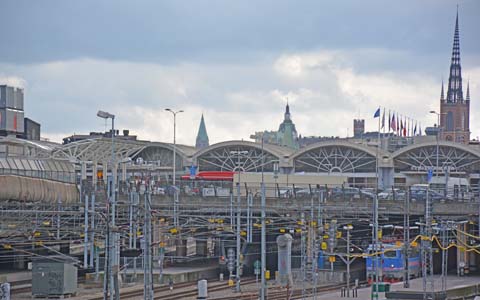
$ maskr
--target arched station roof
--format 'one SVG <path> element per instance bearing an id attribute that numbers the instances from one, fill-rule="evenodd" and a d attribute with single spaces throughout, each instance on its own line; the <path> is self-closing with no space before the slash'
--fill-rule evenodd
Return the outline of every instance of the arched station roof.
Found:
<path id="1" fill-rule="evenodd" d="M 228 141 L 215 144 L 201 150 L 193 155 L 193 161 L 198 167 L 199 171 L 235 171 L 240 169 L 245 172 L 260 172 L 262 169 L 266 172 L 273 172 L 274 164 L 279 162 L 283 158 L 291 153 L 289 149 L 281 147 L 264 144 L 262 150 L 262 145 L 257 143 L 246 141 Z"/>
<path id="2" fill-rule="evenodd" d="M 173 151 L 174 149 L 173 144 L 168 143 L 156 142 L 149 142 L 144 144 L 146 146 L 131 159 L 135 160 L 138 158 L 142 158 L 144 162 L 149 163 L 154 163 L 158 167 L 162 168 L 162 167 L 171 169 L 173 162 Z M 175 146 L 176 160 L 175 162 L 177 170 L 181 170 L 184 162 L 187 158 L 195 153 L 195 149 L 196 148 L 180 144 Z"/>
<path id="3" fill-rule="evenodd" d="M 361 144 L 357 144 L 346 141 L 337 140 L 315 143 L 301 149 L 292 155 L 291 159 L 293 162 L 295 172 L 318 173 L 342 173 L 375 172 L 376 166 L 376 161 L 377 149 L 372 147 L 366 146 Z M 389 154 L 379 149 L 379 158 Z"/>
<path id="4" fill-rule="evenodd" d="M 438 167 L 440 172 L 444 171 L 448 168 L 450 172 L 471 172 L 476 170 L 480 170 L 480 151 L 462 144 L 445 141 L 438 141 Z M 430 169 L 435 170 L 437 165 L 437 142 L 428 142 L 426 143 L 414 144 L 398 150 L 392 154 L 393 162 L 395 167 L 395 171 L 426 171 Z"/>

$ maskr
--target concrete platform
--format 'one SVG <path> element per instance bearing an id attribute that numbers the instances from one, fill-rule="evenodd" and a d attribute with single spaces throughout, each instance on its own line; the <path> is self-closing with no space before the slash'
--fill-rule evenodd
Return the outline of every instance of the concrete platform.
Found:
<path id="1" fill-rule="evenodd" d="M 14 271 L 10 272 L 6 272 L 0 273 L 0 282 L 15 282 L 20 281 L 31 280 L 32 278 L 32 272 L 30 271 Z"/>
<path id="2" fill-rule="evenodd" d="M 164 284 L 168 283 L 171 278 L 175 284 L 176 283 L 194 281 L 202 279 L 208 279 L 217 278 L 219 270 L 218 264 L 214 265 L 209 265 L 197 266 L 185 267 L 181 266 L 173 267 L 167 267 L 163 269 L 162 277 L 160 280 L 159 270 L 154 268 L 153 272 L 153 279 L 154 283 L 159 284 Z M 127 277 L 127 281 L 131 283 L 131 277 L 135 275 L 133 269 L 127 269 L 120 274 Z M 143 269 L 137 269 L 136 276 L 136 281 L 143 281 Z"/>
<path id="3" fill-rule="evenodd" d="M 447 299 L 462 299 L 462 293 L 478 292 L 480 295 L 480 277 L 476 276 L 459 277 L 457 276 L 447 276 Z M 360 300 L 358 299 L 364 300 L 371 299 L 371 295 L 372 287 L 358 288 L 358 297 L 341 297 L 341 291 L 321 295 L 316 297 L 319 300 L 343 299 Z M 406 289 L 403 286 L 403 282 L 391 284 L 390 292 L 403 292 L 411 294 L 410 292 L 423 293 L 423 281 L 421 277 L 410 281 L 410 288 Z M 434 276 L 434 290 L 441 293 L 441 281 L 440 276 Z M 401 298 L 387 298 L 388 293 L 379 293 L 379 299 L 403 299 Z M 407 298 L 410 299 L 418 299 L 416 298 Z"/>

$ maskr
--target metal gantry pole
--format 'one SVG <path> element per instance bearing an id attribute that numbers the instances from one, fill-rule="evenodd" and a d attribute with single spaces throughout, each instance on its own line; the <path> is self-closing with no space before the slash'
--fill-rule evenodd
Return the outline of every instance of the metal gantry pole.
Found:
<path id="1" fill-rule="evenodd" d="M 251 243 L 252 241 L 252 218 L 251 213 L 252 215 L 253 196 L 252 193 L 248 193 L 247 200 L 247 242 Z"/>
<path id="2" fill-rule="evenodd" d="M 442 292 L 446 293 L 446 286 L 447 266 L 446 253 L 447 241 L 446 234 L 447 230 L 446 226 L 446 222 L 442 221 L 441 222 L 440 224 L 441 228 L 441 234 L 442 234 L 441 238 L 442 258 L 442 271 L 441 280 L 442 288 Z"/>
<path id="3" fill-rule="evenodd" d="M 90 216 L 91 224 L 91 236 L 90 243 L 91 243 L 90 247 L 91 251 L 90 262 L 90 267 L 94 267 L 94 259 L 96 250 L 95 245 L 95 195 L 96 189 L 94 185 L 93 188 L 91 195 L 91 218 Z M 92 175 L 96 177 L 96 174 Z"/>
<path id="4" fill-rule="evenodd" d="M 144 300 L 153 300 L 153 285 L 152 262 L 152 243 L 151 220 L 151 211 L 150 204 L 151 206 L 150 192 L 148 184 L 145 188 L 145 193 L 144 197 L 145 201 L 144 206 L 145 211 L 144 214 L 144 250 L 143 254 L 144 260 Z"/>
<path id="5" fill-rule="evenodd" d="M 240 292 L 240 260 L 241 242 L 240 238 L 241 224 L 241 196 L 240 179 L 239 177 L 239 181 L 237 184 L 237 220 L 236 241 L 236 286 L 235 290 L 236 292 Z"/>
<path id="6" fill-rule="evenodd" d="M 260 248 L 261 254 L 261 281 L 260 296 L 260 300 L 266 300 L 267 296 L 266 294 L 267 292 L 266 279 L 265 275 L 266 271 L 266 250 L 267 252 L 266 243 L 266 194 L 264 176 L 264 140 L 262 135 L 262 167 L 261 196 L 261 250 Z"/>
<path id="7" fill-rule="evenodd" d="M 88 269 L 88 256 L 89 242 L 88 244 L 89 236 L 88 228 L 89 226 L 88 213 L 89 201 L 88 192 L 87 194 L 86 190 L 84 186 L 84 259 L 83 263 L 84 265 L 84 269 Z"/>
<path id="8" fill-rule="evenodd" d="M 266 201 L 265 188 L 265 184 L 262 180 L 261 195 L 261 268 L 262 272 L 261 277 L 261 282 L 260 299 L 263 300 L 267 299 L 267 290 L 265 274 L 266 272 L 266 250 L 267 252 L 266 243 Z"/>
<path id="9" fill-rule="evenodd" d="M 404 272 L 405 270 L 404 279 L 404 288 L 409 288 L 410 286 L 409 262 L 410 246 L 410 206 L 409 207 L 410 202 L 410 194 L 408 191 L 406 194 L 404 208 L 404 258 L 405 256 L 404 265 Z"/>
<path id="10" fill-rule="evenodd" d="M 350 280 L 351 282 L 350 275 L 350 226 L 347 226 L 347 295 L 349 298 L 350 294 Z"/>
<path id="11" fill-rule="evenodd" d="M 304 214 L 303 209 L 302 207 L 301 218 L 301 263 L 302 283 L 302 299 L 305 299 L 306 289 L 306 285 L 305 287 L 306 281 L 306 251 L 305 230 L 305 212 Z"/>

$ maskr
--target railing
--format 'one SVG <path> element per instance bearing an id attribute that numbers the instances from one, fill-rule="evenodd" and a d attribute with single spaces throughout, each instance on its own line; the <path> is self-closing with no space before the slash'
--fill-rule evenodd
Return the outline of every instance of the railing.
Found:
<path id="1" fill-rule="evenodd" d="M 415 185 L 407 186 L 403 184 L 398 184 L 384 190 L 377 190 L 375 185 L 369 184 L 318 185 L 310 184 L 297 185 L 293 184 L 286 185 L 276 184 L 266 184 L 266 198 L 300 199 L 321 198 L 326 201 L 342 201 L 373 200 L 376 194 L 380 201 L 404 201 L 407 197 L 412 201 L 425 201 L 428 192 L 429 197 L 435 202 L 477 202 L 479 198 L 479 186 L 441 188 L 443 187 L 430 187 L 427 185 Z M 237 186 L 231 181 L 180 181 L 176 183 L 179 190 L 180 196 L 194 196 L 208 198 L 212 197 L 225 198 L 238 196 Z M 240 183 L 240 193 L 242 197 L 249 195 L 253 197 L 261 197 L 261 188 L 259 183 Z M 159 196 L 172 196 L 175 189 L 171 186 L 163 186 L 159 184 L 153 188 L 153 194 Z"/>

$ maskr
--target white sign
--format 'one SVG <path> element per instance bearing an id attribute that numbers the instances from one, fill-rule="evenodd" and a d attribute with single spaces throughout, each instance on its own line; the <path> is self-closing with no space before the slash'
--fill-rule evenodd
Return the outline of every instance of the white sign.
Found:
<path id="1" fill-rule="evenodd" d="M 230 189 L 226 188 L 222 188 L 218 187 L 217 189 L 216 187 L 216 193 L 218 197 L 229 197 L 230 195 Z"/>
<path id="2" fill-rule="evenodd" d="M 202 191 L 202 196 L 205 197 L 214 197 L 215 195 L 215 189 L 213 188 L 203 188 Z"/>

